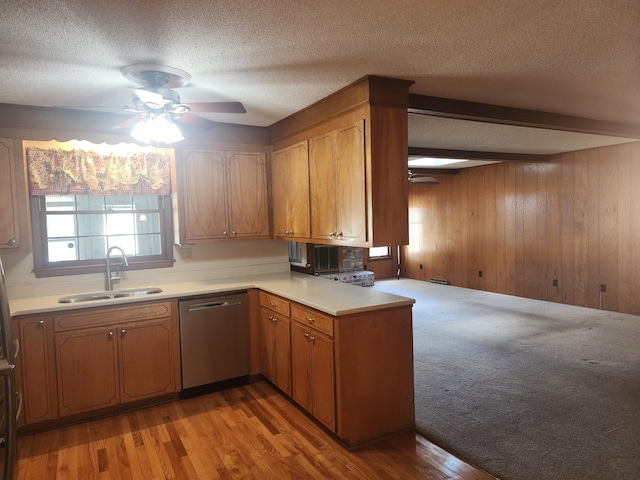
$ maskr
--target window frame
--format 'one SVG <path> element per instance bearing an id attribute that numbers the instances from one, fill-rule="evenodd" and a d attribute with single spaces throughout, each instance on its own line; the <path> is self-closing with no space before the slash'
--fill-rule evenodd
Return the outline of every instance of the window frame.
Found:
<path id="1" fill-rule="evenodd" d="M 387 255 L 375 256 L 372 257 L 370 254 L 371 248 L 367 248 L 367 261 L 369 262 L 373 261 L 373 262 L 377 261 L 386 260 L 392 259 L 393 257 L 392 247 L 390 246 L 386 246 L 387 250 Z M 380 246 L 382 247 L 372 247 L 375 248 L 381 248 L 385 246 Z"/>
<path id="2" fill-rule="evenodd" d="M 45 196 L 30 196 L 30 204 L 34 265 L 34 273 L 37 278 L 96 273 L 104 272 L 106 267 L 106 259 L 91 259 L 56 262 L 48 262 L 46 230 L 46 210 L 43 206 Z M 128 256 L 128 265 L 127 270 L 136 270 L 172 267 L 175 262 L 173 254 L 173 226 L 171 197 L 158 194 L 161 226 L 161 243 L 162 255 L 142 256 Z"/>

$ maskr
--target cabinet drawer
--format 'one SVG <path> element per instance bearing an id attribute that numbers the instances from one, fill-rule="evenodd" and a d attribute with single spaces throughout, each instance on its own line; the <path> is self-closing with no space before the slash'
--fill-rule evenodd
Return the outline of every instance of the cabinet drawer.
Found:
<path id="1" fill-rule="evenodd" d="M 55 332 L 106 325 L 156 318 L 168 317 L 172 315 L 173 302 L 167 302 L 129 304 L 116 307 L 99 307 L 95 308 L 69 311 L 54 316 L 54 330 Z"/>
<path id="2" fill-rule="evenodd" d="M 288 317 L 290 316 L 290 302 L 280 297 L 261 291 L 260 294 L 260 304 L 264 307 L 279 313 Z"/>
<path id="3" fill-rule="evenodd" d="M 320 313 L 319 312 L 302 306 L 294 304 L 291 308 L 292 313 L 291 315 L 293 319 L 309 327 L 333 337 L 333 318 L 327 315 Z"/>

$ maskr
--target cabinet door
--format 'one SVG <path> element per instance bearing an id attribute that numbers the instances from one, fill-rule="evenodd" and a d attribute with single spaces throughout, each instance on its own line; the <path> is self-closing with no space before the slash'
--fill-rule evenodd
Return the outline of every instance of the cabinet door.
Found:
<path id="1" fill-rule="evenodd" d="M 306 140 L 292 146 L 274 153 L 272 159 L 273 210 L 274 220 L 274 233 L 276 237 L 303 238 L 309 238 L 311 232 L 309 202 L 309 163 L 308 144 Z"/>
<path id="2" fill-rule="evenodd" d="M 309 166 L 311 211 L 312 238 L 331 240 L 335 238 L 336 228 L 336 221 L 334 157 L 334 136 L 330 131 L 329 133 L 313 138 L 310 145 Z"/>
<path id="3" fill-rule="evenodd" d="M 174 349 L 172 322 L 170 317 L 165 319 L 152 320 L 134 324 L 118 326 L 116 332 L 119 340 L 120 396 L 122 403 L 160 395 L 177 391 L 177 380 L 174 375 L 174 364 L 177 353 Z"/>
<path id="4" fill-rule="evenodd" d="M 309 335 L 306 330 L 297 325 L 295 322 L 292 322 L 291 329 L 291 343 L 292 383 L 292 397 L 297 403 L 312 414 L 313 403 L 311 377 L 311 358 L 309 348 Z"/>
<path id="5" fill-rule="evenodd" d="M 309 193 L 309 162 L 308 143 L 305 141 L 291 147 L 289 157 L 289 172 L 287 185 L 289 194 L 288 210 L 289 226 L 293 236 L 299 238 L 310 238 L 311 231 L 310 216 Z"/>
<path id="6" fill-rule="evenodd" d="M 336 226 L 338 238 L 353 241 L 367 241 L 366 226 L 365 166 L 364 121 L 359 121 L 347 127 L 337 130 L 336 135 L 335 162 L 336 208 Z"/>
<path id="7" fill-rule="evenodd" d="M 27 317 L 19 320 L 18 324 L 20 343 L 20 352 L 21 372 L 23 380 L 23 400 L 24 422 L 28 424 L 57 418 L 57 399 L 55 393 L 55 362 L 52 349 L 52 325 L 50 317 Z"/>
<path id="8" fill-rule="evenodd" d="M 291 396 L 291 364 L 290 341 L 290 320 L 262 307 L 261 311 L 262 357 L 263 373 L 266 378 L 288 395 Z"/>
<path id="9" fill-rule="evenodd" d="M 186 153 L 184 160 L 184 189 L 186 241 L 201 241 L 210 239 L 227 238 L 229 226 L 227 198 L 226 165 L 224 152 L 212 151 L 191 151 Z"/>
<path id="10" fill-rule="evenodd" d="M 289 194 L 288 187 L 290 183 L 289 176 L 289 149 L 285 149 L 273 153 L 271 165 L 272 191 L 273 214 L 274 234 L 277 237 L 288 237 L 290 229 L 289 223 L 290 221 L 289 214 Z"/>
<path id="11" fill-rule="evenodd" d="M 59 406 L 60 417 L 114 405 L 119 404 L 119 392 L 117 342 L 114 329 L 100 328 L 61 333 L 55 334 L 55 346 L 57 371 Z"/>
<path id="12" fill-rule="evenodd" d="M 15 173 L 13 163 L 13 139 L 2 138 L 0 141 L 0 171 L 3 173 L 0 176 L 0 205 L 2 205 L 3 213 L 0 217 L 0 248 L 16 248 L 20 246 L 19 237 L 19 230 L 18 219 L 19 217 L 15 179 Z"/>
<path id="13" fill-rule="evenodd" d="M 257 152 L 227 152 L 229 184 L 229 225 L 231 237 L 269 237 L 269 227 L 266 164 L 266 154 Z"/>
<path id="14" fill-rule="evenodd" d="M 333 341 L 318 334 L 311 334 L 309 343 L 311 348 L 312 380 L 312 387 L 313 415 L 330 430 L 335 431 L 335 399 L 334 354 Z"/>

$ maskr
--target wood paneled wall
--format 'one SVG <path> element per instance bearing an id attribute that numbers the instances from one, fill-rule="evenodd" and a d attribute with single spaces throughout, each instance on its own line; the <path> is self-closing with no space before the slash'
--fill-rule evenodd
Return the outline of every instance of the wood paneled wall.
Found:
<path id="1" fill-rule="evenodd" d="M 508 162 L 467 169 L 456 175 L 439 175 L 440 185 L 411 184 L 409 199 L 410 245 L 401 248 L 402 276 L 428 281 L 432 278 L 443 278 L 453 285 L 519 296 L 640 315 L 640 142 L 555 155 L 549 163 L 520 163 Z"/>
<path id="2" fill-rule="evenodd" d="M 391 247 L 392 253 L 392 258 L 381 260 L 368 260 L 367 256 L 368 254 L 368 249 L 363 249 L 363 262 L 366 270 L 374 272 L 374 279 L 377 280 L 392 278 L 397 278 L 397 246 Z"/>

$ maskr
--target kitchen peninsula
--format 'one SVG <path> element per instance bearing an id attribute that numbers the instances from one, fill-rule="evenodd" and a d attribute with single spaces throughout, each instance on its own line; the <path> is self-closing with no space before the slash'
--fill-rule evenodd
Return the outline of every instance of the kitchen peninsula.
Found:
<path id="1" fill-rule="evenodd" d="M 412 319 L 412 299 L 388 294 L 293 272 L 283 272 L 215 280 L 152 285 L 163 291 L 143 297 L 114 298 L 71 304 L 58 303 L 59 296 L 36 297 L 16 299 L 11 303 L 14 332 L 23 346 L 18 365 L 25 395 L 21 425 L 28 430 L 86 419 L 92 416 L 177 398 L 180 388 L 179 373 L 177 299 L 212 293 L 243 291 L 249 292 L 251 380 L 260 379 L 264 376 L 332 433 L 348 448 L 353 448 L 414 426 Z M 60 377 L 64 375 L 62 345 L 83 332 L 97 336 L 97 343 L 92 348 L 114 349 L 114 364 L 106 363 L 110 371 L 119 371 L 119 401 L 114 401 L 106 407 L 98 402 L 96 408 L 71 409 Z M 120 353 L 111 333 L 147 324 L 155 328 L 149 332 L 171 351 L 159 356 L 167 370 L 164 375 L 154 374 L 164 389 L 157 395 L 125 398 L 127 363 L 124 337 L 118 340 Z M 270 335 L 263 320 L 273 323 L 277 319 L 285 322 L 289 341 L 285 346 L 285 383 L 280 385 L 281 377 L 270 376 L 271 364 L 265 339 Z M 323 355 L 315 356 L 314 345 L 303 346 L 310 340 L 326 345 Z M 110 402 L 115 394 L 105 390 L 105 398 Z M 141 312 L 153 312 L 150 318 L 143 318 Z M 74 350 L 68 356 L 82 355 Z"/>

